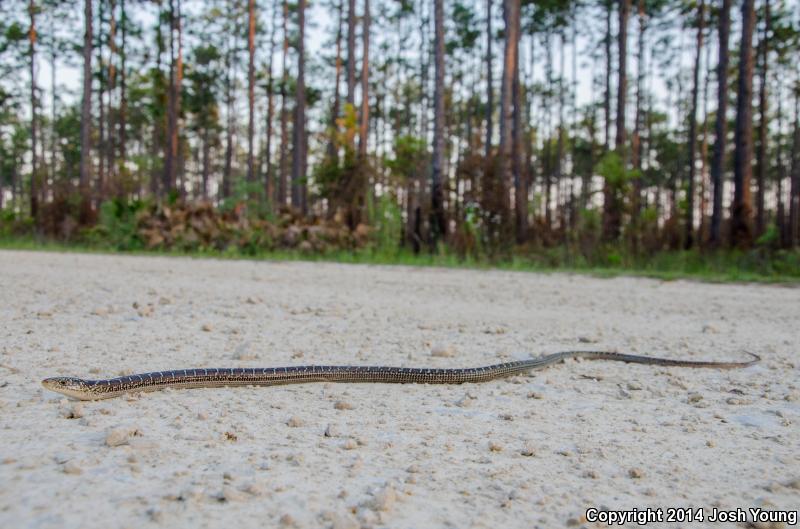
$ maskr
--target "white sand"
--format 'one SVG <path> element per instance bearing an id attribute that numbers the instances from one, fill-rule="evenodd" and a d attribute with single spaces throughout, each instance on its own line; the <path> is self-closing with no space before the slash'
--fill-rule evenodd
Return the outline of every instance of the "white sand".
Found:
<path id="1" fill-rule="evenodd" d="M 797 348 L 800 341 L 800 288 L 709 284 L 482 271 L 13 252 L 0 252 L 0 528 L 270 527 L 557 527 L 583 524 L 584 511 L 591 506 L 615 509 L 676 506 L 797 508 L 800 503 L 800 401 Z M 460 386 L 314 384 L 263 388 L 230 388 L 155 392 L 144 396 L 78 404 L 40 387 L 41 378 L 63 374 L 95 378 L 170 368 L 264 366 L 323 363 L 450 367 L 482 365 L 574 348 L 593 348 L 694 359 L 745 360 L 744 350 L 763 354 L 763 364 L 733 372 L 572 361 L 514 379 Z M 454 357 L 432 356 L 431 350 L 449 348 Z"/>

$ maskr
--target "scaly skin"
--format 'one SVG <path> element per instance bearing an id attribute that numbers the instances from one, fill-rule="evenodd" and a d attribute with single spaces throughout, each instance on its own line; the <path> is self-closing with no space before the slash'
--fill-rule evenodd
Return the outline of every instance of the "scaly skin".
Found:
<path id="1" fill-rule="evenodd" d="M 371 366 L 301 366 L 270 368 L 204 368 L 175 370 L 137 374 L 108 379 L 88 380 L 72 377 L 57 377 L 44 379 L 42 383 L 45 388 L 82 400 L 101 400 L 136 392 L 153 391 L 165 388 L 189 388 L 235 386 L 264 386 L 313 382 L 417 383 L 438 384 L 458 384 L 470 382 L 483 382 L 545 367 L 569 358 L 581 358 L 591 360 L 608 360 L 651 365 L 697 368 L 731 369 L 748 367 L 760 361 L 760 357 L 751 353 L 752 360 L 745 362 L 718 362 L 679 360 L 597 351 L 566 351 L 531 359 L 474 368 L 439 369 Z"/>

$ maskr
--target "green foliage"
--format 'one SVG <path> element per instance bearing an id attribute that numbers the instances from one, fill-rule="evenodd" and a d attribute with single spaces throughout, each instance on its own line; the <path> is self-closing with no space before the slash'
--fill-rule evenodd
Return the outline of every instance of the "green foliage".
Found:
<path id="1" fill-rule="evenodd" d="M 597 173 L 601 176 L 615 189 L 623 191 L 628 183 L 639 175 L 639 171 L 625 168 L 621 158 L 617 152 L 613 151 L 609 151 L 603 157 L 597 165 L 596 169 Z"/>
<path id="2" fill-rule="evenodd" d="M 385 256 L 397 255 L 403 231 L 403 221 L 400 209 L 394 197 L 387 195 L 382 195 L 374 202 L 370 202 L 369 215 L 369 221 L 374 230 L 372 234 L 373 247 L 373 251 L 377 254 Z"/>
<path id="3" fill-rule="evenodd" d="M 386 166 L 404 183 L 409 179 L 414 178 L 418 173 L 427 160 L 428 154 L 428 144 L 424 139 L 409 135 L 404 135 L 395 139 L 393 151 L 394 157 L 385 161 Z"/>
<path id="4" fill-rule="evenodd" d="M 85 238 L 90 245 L 102 247 L 120 251 L 140 250 L 144 248 L 143 242 L 138 233 L 138 214 L 149 206 L 146 202 L 137 200 L 127 201 L 114 199 L 105 202 L 100 205 L 97 225 L 87 231 Z"/>

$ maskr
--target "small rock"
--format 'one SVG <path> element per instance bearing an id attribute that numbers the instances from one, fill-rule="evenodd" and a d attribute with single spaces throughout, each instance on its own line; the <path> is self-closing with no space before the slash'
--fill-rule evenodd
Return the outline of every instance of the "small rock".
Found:
<path id="1" fill-rule="evenodd" d="M 161 297 L 159 300 L 159 304 L 164 305 L 168 305 L 172 303 L 172 301 L 170 298 L 166 297 Z"/>
<path id="2" fill-rule="evenodd" d="M 205 332 L 210 332 L 214 329 L 213 328 L 210 324 L 206 323 L 202 325 L 201 329 Z"/>
<path id="3" fill-rule="evenodd" d="M 348 513 L 341 514 L 333 512 L 327 512 L 322 515 L 324 519 L 331 524 L 330 529 L 359 529 L 361 526 L 358 521 L 354 518 L 352 514 Z"/>
<path id="4" fill-rule="evenodd" d="M 436 357 L 451 357 L 455 356 L 456 352 L 456 348 L 452 344 L 442 345 L 444 344 L 439 344 L 432 347 L 431 352 L 431 356 Z"/>
<path id="5" fill-rule="evenodd" d="M 494 452 L 498 452 L 502 451 L 504 447 L 499 443 L 495 441 L 490 441 L 488 446 L 490 451 Z"/>
<path id="6" fill-rule="evenodd" d="M 140 317 L 148 317 L 152 315 L 154 311 L 154 309 L 152 305 L 148 305 L 146 306 L 140 307 L 137 312 Z"/>
<path id="7" fill-rule="evenodd" d="M 247 495 L 233 487 L 234 486 L 225 485 L 222 490 L 221 497 L 223 500 L 228 502 L 243 501 L 247 499 Z"/>
<path id="8" fill-rule="evenodd" d="M 108 315 L 109 313 L 109 309 L 105 307 L 101 307 L 93 310 L 91 314 L 96 316 L 100 316 L 103 317 Z"/>
<path id="9" fill-rule="evenodd" d="M 206 412 L 202 411 L 201 411 L 197 413 L 197 419 L 200 420 L 207 420 L 209 416 L 208 415 Z"/>
<path id="10" fill-rule="evenodd" d="M 535 456 L 536 452 L 536 445 L 530 441 L 525 443 L 520 453 L 524 456 L 529 457 Z"/>
<path id="11" fill-rule="evenodd" d="M 540 400 L 543 399 L 543 395 L 538 392 L 532 391 L 527 394 L 527 398 L 532 399 Z"/>
<path id="12" fill-rule="evenodd" d="M 749 404 L 749 402 L 747 399 L 743 399 L 738 397 L 730 397 L 726 399 L 726 403 L 730 405 L 740 405 Z"/>
<path id="13" fill-rule="evenodd" d="M 300 427 L 304 425 L 304 423 L 302 419 L 301 419 L 297 416 L 292 416 L 286 422 L 287 426 L 292 427 Z"/>
<path id="14" fill-rule="evenodd" d="M 599 341 L 595 338 L 594 338 L 586 336 L 581 336 L 577 338 L 580 343 L 596 343 Z"/>
<path id="15" fill-rule="evenodd" d="M 592 479 L 597 479 L 598 477 L 598 475 L 596 471 L 594 470 L 589 470 L 584 473 L 585 477 Z"/>
<path id="16" fill-rule="evenodd" d="M 294 519 L 289 513 L 282 515 L 279 520 L 279 522 L 282 526 L 289 527 L 294 526 L 296 525 L 296 521 Z"/>
<path id="17" fill-rule="evenodd" d="M 702 332 L 708 334 L 717 334 L 720 332 L 719 331 L 714 325 L 710 324 L 705 324 L 702 328 Z"/>
<path id="18" fill-rule="evenodd" d="M 244 490 L 249 494 L 255 496 L 262 496 L 266 494 L 267 490 L 263 484 L 257 482 L 253 482 L 248 485 Z"/>
<path id="19" fill-rule="evenodd" d="M 391 510 L 395 503 L 397 497 L 394 488 L 390 486 L 387 486 L 377 494 L 376 494 L 373 500 L 372 505 L 375 510 L 387 512 L 387 511 Z"/>
<path id="20" fill-rule="evenodd" d="M 334 408 L 337 410 L 352 410 L 353 408 L 352 404 L 346 401 L 338 401 L 334 404 Z"/>
<path id="21" fill-rule="evenodd" d="M 795 479 L 791 481 L 789 481 L 786 485 L 786 487 L 796 490 L 800 490 L 800 479 Z"/>
<path id="22" fill-rule="evenodd" d="M 469 395 L 465 395 L 457 401 L 456 400 L 455 405 L 462 408 L 466 408 L 471 407 L 473 402 L 475 399 L 471 398 Z"/>
<path id="23" fill-rule="evenodd" d="M 706 446 L 712 448 L 716 446 L 716 445 L 715 441 L 709 439 L 709 440 L 706 441 Z"/>
<path id="24" fill-rule="evenodd" d="M 115 428 L 109 431 L 106 436 L 105 443 L 107 446 L 112 447 L 120 446 L 128 443 L 132 432 L 129 428 L 118 427 L 120 428 Z"/>
<path id="25" fill-rule="evenodd" d="M 687 398 L 687 402 L 690 403 L 696 403 L 700 402 L 703 398 L 702 394 L 696 393 L 690 393 Z"/>
<path id="26" fill-rule="evenodd" d="M 257 301 L 256 298 L 252 297 L 247 297 L 246 299 L 246 303 L 255 305 L 256 304 L 258 303 L 258 299 Z"/>
<path id="27" fill-rule="evenodd" d="M 636 479 L 643 478 L 644 474 L 643 470 L 635 467 L 636 468 L 631 468 L 628 472 L 629 477 Z"/>
<path id="28" fill-rule="evenodd" d="M 342 447 L 346 450 L 352 450 L 356 448 L 357 448 L 358 444 L 355 440 L 351 439 L 347 439 L 343 444 Z"/>
<path id="29" fill-rule="evenodd" d="M 626 384 L 628 390 L 635 391 L 642 390 L 642 386 L 639 382 L 635 381 L 627 382 L 627 386 Z"/>
<path id="30" fill-rule="evenodd" d="M 63 466 L 63 472 L 67 474 L 75 475 L 79 475 L 83 473 L 82 468 L 78 464 L 73 461 L 67 461 Z"/>
<path id="31" fill-rule="evenodd" d="M 328 424 L 325 430 L 324 435 L 326 437 L 339 437 L 341 436 L 341 432 L 338 427 L 338 426 L 332 423 L 331 423 L 329 424 Z"/>
<path id="32" fill-rule="evenodd" d="M 82 418 L 84 415 L 82 404 L 76 403 L 63 410 L 63 416 L 68 419 L 75 419 Z"/>

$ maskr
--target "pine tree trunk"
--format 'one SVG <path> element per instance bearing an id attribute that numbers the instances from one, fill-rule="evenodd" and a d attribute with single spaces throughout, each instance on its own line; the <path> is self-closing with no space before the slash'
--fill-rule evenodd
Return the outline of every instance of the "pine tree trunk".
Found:
<path id="1" fill-rule="evenodd" d="M 203 158 L 202 163 L 202 198 L 204 201 L 208 199 L 208 187 L 210 172 L 210 148 L 209 127 L 205 126 L 203 130 L 202 145 L 202 154 Z"/>
<path id="2" fill-rule="evenodd" d="M 255 0 L 249 0 L 248 3 L 248 147 L 247 170 L 247 180 L 249 184 L 255 183 L 256 178 L 254 145 L 255 133 L 255 33 L 256 23 Z"/>
<path id="3" fill-rule="evenodd" d="M 36 19 L 37 9 L 34 0 L 30 0 L 28 9 L 29 13 L 30 23 L 28 35 L 29 45 L 30 94 L 31 120 L 31 166 L 30 189 L 30 215 L 38 225 L 39 200 L 38 177 L 38 156 L 37 147 L 38 143 L 37 128 L 37 122 L 38 120 L 37 111 L 35 67 L 37 34 L 36 25 Z"/>
<path id="4" fill-rule="evenodd" d="M 270 48 L 268 66 L 267 95 L 266 139 L 266 144 L 264 156 L 265 160 L 265 180 L 264 185 L 266 201 L 270 204 L 270 210 L 272 210 L 275 202 L 275 190 L 273 173 L 272 168 L 272 146 L 274 107 L 273 59 L 275 48 L 275 37 L 277 25 L 277 7 L 273 6 L 272 26 L 270 36 Z"/>
<path id="5" fill-rule="evenodd" d="M 790 194 L 789 217 L 789 247 L 796 248 L 800 243 L 800 95 L 796 93 L 795 98 L 795 120 L 793 138 L 793 144 L 791 154 L 791 173 Z"/>
<path id="6" fill-rule="evenodd" d="M 756 210 L 755 237 L 761 236 L 765 229 L 765 189 L 769 162 L 767 161 L 769 116 L 768 115 L 768 67 L 769 45 L 769 34 L 771 26 L 770 0 L 765 0 L 764 7 L 765 11 L 764 32 L 759 44 L 760 60 L 759 113 L 759 122 L 757 160 L 756 187 L 757 191 L 756 198 Z"/>
<path id="7" fill-rule="evenodd" d="M 86 223 L 90 205 L 89 194 L 91 154 L 91 107 L 92 85 L 92 39 L 93 35 L 92 26 L 93 19 L 92 8 L 92 0 L 84 0 L 84 28 L 83 51 L 83 87 L 81 109 L 81 128 L 80 132 L 81 144 L 81 150 L 79 172 L 79 185 L 82 202 L 81 209 L 81 221 Z"/>
<path id="8" fill-rule="evenodd" d="M 689 168 L 684 243 L 684 249 L 691 249 L 694 243 L 694 215 L 695 193 L 697 137 L 697 111 L 699 95 L 699 77 L 703 44 L 703 37 L 705 17 L 705 5 L 704 0 L 700 0 L 698 7 L 698 24 L 696 38 L 696 50 L 693 74 L 693 83 L 691 93 L 691 106 L 689 120 L 688 147 L 689 159 Z"/>
<path id="9" fill-rule="evenodd" d="M 107 115 L 107 133 L 106 150 L 105 154 L 107 159 L 108 175 L 108 182 L 107 191 L 111 189 L 115 196 L 119 195 L 118 187 L 119 183 L 117 176 L 116 165 L 115 147 L 116 141 L 116 127 L 115 116 L 113 108 L 113 97 L 116 90 L 116 73 L 115 61 L 118 54 L 116 43 L 116 34 L 117 30 L 116 15 L 116 0 L 109 0 L 109 31 L 108 35 L 109 51 L 109 55 L 107 68 L 108 86 Z"/>
<path id="10" fill-rule="evenodd" d="M 120 166 L 124 168 L 127 158 L 127 118 L 128 108 L 126 79 L 127 75 L 126 68 L 126 59 L 127 51 L 126 47 L 127 25 L 128 24 L 125 0 L 121 0 L 120 5 L 121 12 L 120 15 L 121 44 L 120 55 L 120 95 L 119 108 L 118 131 L 118 138 L 119 160 Z M 125 190 L 124 186 L 120 186 L 121 193 Z"/>
<path id="11" fill-rule="evenodd" d="M 718 246 L 722 241 L 721 235 L 723 190 L 723 171 L 727 138 L 727 104 L 729 49 L 730 13 L 732 0 L 723 0 L 719 15 L 719 56 L 717 70 L 717 109 L 715 121 L 715 141 L 711 165 L 711 180 L 713 191 L 712 217 L 709 242 L 713 246 Z"/>
<path id="12" fill-rule="evenodd" d="M 106 154 L 106 105 L 105 101 L 107 76 L 103 69 L 104 60 L 103 57 L 103 26 L 106 0 L 100 0 L 98 3 L 98 30 L 96 52 L 97 52 L 98 74 L 98 92 L 97 97 L 98 101 L 97 152 L 97 176 L 94 193 L 97 202 L 101 201 L 105 193 L 106 181 L 106 163 L 107 159 Z"/>
<path id="13" fill-rule="evenodd" d="M 306 212 L 306 206 L 302 187 L 305 176 L 305 144 L 306 140 L 305 131 L 305 82 L 304 75 L 305 67 L 304 63 L 305 55 L 304 37 L 305 25 L 305 0 L 298 0 L 298 26 L 299 30 L 298 53 L 298 70 L 295 94 L 296 102 L 293 129 L 293 153 L 292 176 L 292 189 L 291 198 L 293 207 L 298 208 L 304 215 Z"/>
<path id="14" fill-rule="evenodd" d="M 445 44 L 443 0 L 434 0 L 434 120 L 431 189 L 431 246 L 433 250 L 439 240 L 447 236 L 447 228 L 444 207 L 444 201 L 443 182 L 445 109 L 444 104 L 444 79 L 445 75 L 444 66 L 444 48 Z"/>
<path id="15" fill-rule="evenodd" d="M 170 56 L 168 98 L 167 105 L 167 139 L 165 147 L 164 165 L 162 181 L 162 188 L 165 193 L 169 193 L 176 188 L 176 175 L 175 171 L 177 154 L 177 110 L 176 91 L 177 81 L 175 40 L 176 18 L 174 0 L 169 0 L 168 8 L 169 38 L 169 52 Z"/>
<path id="16" fill-rule="evenodd" d="M 370 0 L 364 0 L 364 12 L 362 20 L 363 25 L 362 46 L 361 94 L 362 99 L 361 104 L 361 111 L 359 133 L 359 154 L 362 159 L 366 157 L 369 127 L 369 65 L 370 61 L 369 50 L 370 16 Z"/>
<path id="17" fill-rule="evenodd" d="M 486 16 L 487 38 L 486 67 L 486 94 L 487 98 L 486 109 L 486 127 L 485 150 L 485 156 L 488 160 L 491 154 L 493 134 L 493 114 L 494 108 L 493 75 L 493 69 L 492 60 L 493 62 L 492 47 L 494 37 L 492 33 L 492 8 L 493 0 L 486 0 Z"/>
<path id="18" fill-rule="evenodd" d="M 627 78 L 627 34 L 629 14 L 631 6 L 631 0 L 619 0 L 618 56 L 618 80 L 615 149 L 621 161 L 623 169 L 627 169 L 626 124 Z M 603 231 L 604 239 L 608 241 L 616 240 L 620 234 L 621 224 L 622 206 L 616 184 L 606 182 L 604 188 L 604 214 Z"/>
<path id="19" fill-rule="evenodd" d="M 503 71 L 501 89 L 500 143 L 499 147 L 500 163 L 499 183 L 501 216 L 507 218 L 510 212 L 508 186 L 513 177 L 512 171 L 513 131 L 514 113 L 513 90 L 515 67 L 518 63 L 517 55 L 519 38 L 516 21 L 519 17 L 520 0 L 504 0 L 504 11 L 505 33 Z M 508 234 L 502 234 L 504 238 Z"/>
<path id="20" fill-rule="evenodd" d="M 336 43 L 335 76 L 333 102 L 331 108 L 330 125 L 333 131 L 328 143 L 326 153 L 330 160 L 336 160 L 338 154 L 337 150 L 336 133 L 338 126 L 337 122 L 340 112 L 340 89 L 341 75 L 343 63 L 341 54 L 342 48 L 341 42 L 342 38 L 344 0 L 340 0 L 338 6 L 338 22 L 336 38 Z M 335 211 L 335 204 L 330 210 Z"/>
<path id="21" fill-rule="evenodd" d="M 347 97 L 346 102 L 351 105 L 355 106 L 355 94 L 356 82 L 355 65 L 356 61 L 355 57 L 356 25 L 355 0 L 348 0 L 348 23 L 347 46 Z"/>
<path id="22" fill-rule="evenodd" d="M 734 197 L 732 206 L 730 242 L 732 246 L 748 247 L 753 241 L 751 190 L 750 188 L 752 173 L 753 138 L 752 107 L 753 56 L 752 43 L 755 23 L 754 0 L 743 0 L 742 9 L 742 36 L 740 47 L 739 74 L 737 96 L 737 111 L 735 137 L 734 170 Z"/>
<path id="23" fill-rule="evenodd" d="M 281 117 L 280 121 L 281 133 L 279 168 L 278 197 L 276 201 L 279 207 L 284 207 L 286 202 L 288 183 L 288 112 L 287 100 L 288 96 L 287 90 L 288 80 L 288 56 L 289 46 L 288 23 L 288 2 L 284 0 L 282 8 L 283 10 L 283 45 L 282 68 L 281 97 Z"/>
<path id="24" fill-rule="evenodd" d="M 642 182 L 641 178 L 642 162 L 642 129 L 643 121 L 642 98 L 643 87 L 645 80 L 645 37 L 647 26 L 645 7 L 645 0 L 638 0 L 637 5 L 638 11 L 639 31 L 638 38 L 635 116 L 634 128 L 631 140 L 631 166 L 639 172 L 635 178 L 632 189 L 631 222 L 634 227 L 634 246 L 639 247 L 636 238 L 640 235 L 638 223 L 641 207 Z"/>
<path id="25" fill-rule="evenodd" d="M 516 16 L 511 20 L 513 27 L 514 38 L 516 38 L 512 85 L 512 98 L 513 112 L 512 127 L 511 166 L 515 190 L 515 197 L 516 241 L 521 244 L 526 242 L 528 235 L 528 214 L 527 207 L 528 189 L 526 177 L 523 173 L 521 160 L 522 142 L 522 116 L 521 93 L 519 69 L 520 14 L 519 5 L 516 5 Z M 563 91 L 562 93 L 561 107 L 563 111 Z M 562 46 L 562 66 L 564 55 Z"/>
<path id="26" fill-rule="evenodd" d="M 604 42 L 606 62 L 604 104 L 603 102 L 605 122 L 604 150 L 607 152 L 610 148 L 611 101 L 611 87 L 612 65 L 612 49 L 611 45 L 612 37 L 611 29 L 612 22 L 613 0 L 605 0 L 606 4 L 606 33 Z"/>

